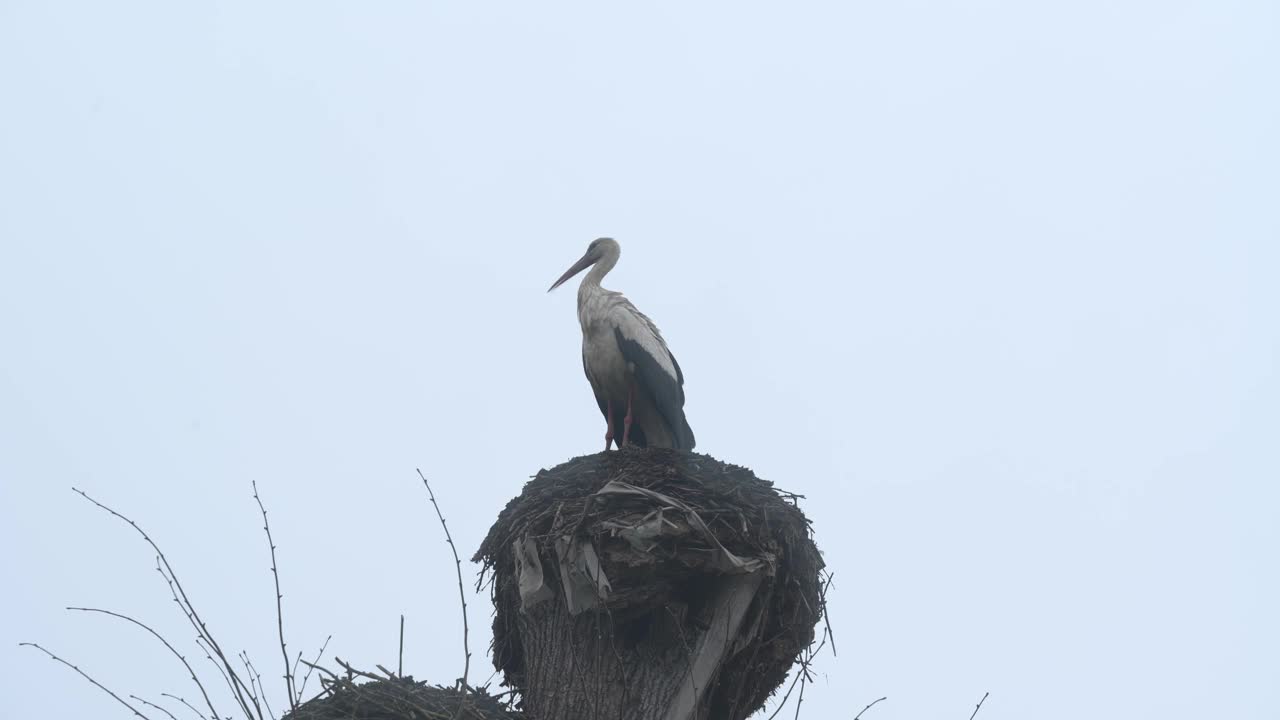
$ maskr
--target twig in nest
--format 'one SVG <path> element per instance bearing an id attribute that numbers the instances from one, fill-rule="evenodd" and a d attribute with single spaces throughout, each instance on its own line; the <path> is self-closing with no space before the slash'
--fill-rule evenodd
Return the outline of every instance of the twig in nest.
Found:
<path id="1" fill-rule="evenodd" d="M 970 720 L 971 720 L 975 717 L 985 701 L 989 695 L 989 692 L 985 692 L 983 696 L 976 706 L 974 711 L 971 715 Z"/>
<path id="2" fill-rule="evenodd" d="M 403 661 L 404 639 L 404 616 L 402 613 L 400 617 L 399 652 L 398 657 L 398 666 L 397 675 L 403 675 Z"/>
<path id="3" fill-rule="evenodd" d="M 345 670 L 346 670 L 349 676 L 360 676 L 372 680 L 381 682 L 383 679 L 371 673 L 357 669 L 335 656 L 335 661 Z"/>
<path id="4" fill-rule="evenodd" d="M 253 496 L 259 507 L 264 521 L 264 531 L 267 537 L 272 561 L 271 568 L 275 585 L 278 632 L 281 652 L 284 662 L 286 688 L 290 703 L 291 710 L 296 710 L 297 706 L 293 674 L 291 670 L 283 628 L 282 599 L 276 554 L 276 546 L 273 540 L 267 517 L 267 513 L 258 493 L 256 481 L 252 481 Z"/>
<path id="5" fill-rule="evenodd" d="M 421 470 L 417 468 L 417 472 L 422 480 L 429 494 L 430 499 L 444 532 L 454 558 L 464 626 L 464 672 L 458 683 L 461 694 L 455 720 L 461 717 L 466 705 L 466 695 L 468 688 L 468 681 L 470 657 L 469 642 L 469 627 L 467 619 L 467 608 L 461 570 L 461 563 L 454 543 L 431 487 Z"/>
<path id="6" fill-rule="evenodd" d="M 19 646 L 31 647 L 41 651 L 47 655 L 52 659 L 71 668 L 95 686 L 108 694 L 118 702 L 132 711 L 134 715 L 145 720 L 151 720 L 148 716 L 142 713 L 135 707 L 123 699 L 118 695 L 100 683 L 76 666 L 58 656 L 36 643 L 25 643 L 19 643 Z"/>
<path id="7" fill-rule="evenodd" d="M 310 663 L 303 659 L 302 663 L 308 666 L 309 670 L 308 675 L 309 676 L 311 670 L 319 670 L 324 675 L 329 675 L 330 682 L 339 680 L 337 675 L 328 669 L 313 663 Z M 325 682 L 325 678 L 321 677 L 320 679 L 322 683 Z"/>
<path id="8" fill-rule="evenodd" d="M 66 610 L 88 613 L 99 613 L 127 621 L 145 630 L 161 642 L 173 655 L 179 659 L 200 691 L 214 719 L 219 717 L 204 686 L 193 669 L 183 655 L 177 651 L 170 642 L 151 627 L 129 616 L 104 609 L 81 607 L 67 607 Z"/>
<path id="9" fill-rule="evenodd" d="M 875 705 L 887 699 L 887 696 L 876 699 L 863 708 L 852 720 L 859 720 L 865 712 Z"/>

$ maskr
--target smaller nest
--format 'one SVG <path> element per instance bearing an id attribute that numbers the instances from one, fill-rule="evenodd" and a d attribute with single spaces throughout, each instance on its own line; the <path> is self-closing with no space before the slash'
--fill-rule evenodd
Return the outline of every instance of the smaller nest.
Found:
<path id="1" fill-rule="evenodd" d="M 614 628 L 646 626 L 650 620 L 669 615 L 671 607 L 705 605 L 717 580 L 749 572 L 764 576 L 732 654 L 726 657 L 710 702 L 710 717 L 747 717 L 741 710 L 759 708 L 784 680 L 791 666 L 814 638 L 814 630 L 824 611 L 821 555 L 812 539 L 811 525 L 797 505 L 798 496 L 780 491 L 745 468 L 724 463 L 705 455 L 664 449 L 626 450 L 579 457 L 552 469 L 540 471 L 504 509 L 473 559 L 493 573 L 494 624 L 493 659 L 509 685 L 527 696 L 531 691 L 518 619 L 542 602 L 559 603 L 575 615 L 589 610 L 605 612 Z M 532 565 L 541 584 L 534 593 L 528 582 Z"/>
<path id="2" fill-rule="evenodd" d="M 524 717 L 521 713 L 509 710 L 504 704 L 481 688 L 473 688 L 464 695 L 458 689 L 414 681 L 411 676 L 371 680 L 357 685 L 352 679 L 338 679 L 328 682 L 326 692 L 300 706 L 281 720 L 455 720 L 519 720 Z M 467 704 L 460 717 L 457 712 L 460 700 Z"/>

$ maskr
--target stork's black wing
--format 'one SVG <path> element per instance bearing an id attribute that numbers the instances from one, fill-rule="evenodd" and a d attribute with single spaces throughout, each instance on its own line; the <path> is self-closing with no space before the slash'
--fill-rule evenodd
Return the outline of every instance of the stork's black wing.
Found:
<path id="1" fill-rule="evenodd" d="M 675 359 L 655 331 L 655 339 L 675 370 L 674 376 L 661 364 L 659 358 L 655 357 L 653 343 L 643 343 L 639 340 L 626 336 L 621 327 L 615 326 L 614 334 L 622 355 L 633 368 L 637 379 L 650 396 L 655 407 L 670 428 L 675 449 L 693 450 L 695 443 L 695 438 L 683 411 L 684 397 L 683 386 L 683 376 Z M 650 325 L 645 317 L 636 313 Z"/>

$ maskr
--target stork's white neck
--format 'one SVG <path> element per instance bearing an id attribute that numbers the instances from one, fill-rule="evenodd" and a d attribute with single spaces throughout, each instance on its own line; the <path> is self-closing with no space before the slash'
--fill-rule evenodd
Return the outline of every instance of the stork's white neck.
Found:
<path id="1" fill-rule="evenodd" d="M 596 246 L 599 256 L 579 286 L 577 302 L 579 320 L 585 337 L 603 331 L 611 334 L 613 330 L 607 327 L 606 320 L 613 297 L 619 295 L 601 287 L 601 282 L 604 277 L 616 264 L 620 256 L 620 248 L 615 241 L 604 239 Z"/>
<path id="2" fill-rule="evenodd" d="M 602 256 L 593 266 L 584 278 L 580 286 L 580 291 L 585 290 L 590 286 L 598 288 L 605 275 L 611 271 L 616 264 L 620 256 L 620 249 L 616 243 L 607 243 Z"/>

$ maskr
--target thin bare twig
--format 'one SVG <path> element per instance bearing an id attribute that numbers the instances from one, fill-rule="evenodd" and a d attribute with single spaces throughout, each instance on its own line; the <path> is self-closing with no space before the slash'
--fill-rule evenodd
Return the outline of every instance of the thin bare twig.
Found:
<path id="1" fill-rule="evenodd" d="M 302 651 L 298 651 L 293 664 L 291 671 L 296 681 L 298 676 L 299 668 L 302 658 Z"/>
<path id="2" fill-rule="evenodd" d="M 397 674 L 403 676 L 403 661 L 404 639 L 404 616 L 402 613 L 400 616 L 399 653 L 398 666 Z"/>
<path id="3" fill-rule="evenodd" d="M 798 720 L 804 699 L 804 695 L 808 679 L 808 674 L 807 671 L 803 672 L 800 686 L 800 691 L 794 715 L 794 720 Z"/>
<path id="4" fill-rule="evenodd" d="M 789 686 L 778 706 L 770 715 L 767 720 L 773 720 L 781 711 L 786 705 L 792 692 L 800 678 L 800 674 L 798 672 L 793 678 L 792 682 Z"/>
<path id="5" fill-rule="evenodd" d="M 204 686 L 193 669 L 183 655 L 177 651 L 169 641 L 149 626 L 129 616 L 104 609 L 81 607 L 67 607 L 66 610 L 89 613 L 99 613 L 127 621 L 147 631 L 163 644 L 173 655 L 179 659 L 200 691 L 214 718 L 219 717 Z"/>
<path id="6" fill-rule="evenodd" d="M 206 645 L 203 638 L 197 637 L 195 641 L 197 645 L 205 654 L 207 659 L 219 672 L 227 684 L 229 689 L 239 702 L 242 711 L 247 718 L 253 718 L 252 711 L 244 700 L 240 696 L 232 679 L 224 665 L 214 658 L 212 650 Z M 248 689 L 246 686 L 245 690 L 247 693 Z"/>
<path id="7" fill-rule="evenodd" d="M 130 698 L 164 713 L 169 716 L 173 720 L 177 720 L 176 716 L 166 708 L 146 700 L 136 695 L 130 694 Z"/>
<path id="8" fill-rule="evenodd" d="M 461 718 L 463 712 L 466 705 L 470 657 L 469 642 L 469 627 L 467 619 L 467 608 L 461 570 L 461 563 L 454 543 L 431 487 L 421 470 L 416 469 L 427 490 L 432 504 L 443 529 L 455 561 L 459 593 L 462 609 L 464 628 L 463 638 L 464 644 L 464 672 L 458 683 L 461 695 L 455 719 Z"/>
<path id="9" fill-rule="evenodd" d="M 161 693 L 161 697 L 168 697 L 178 701 L 188 708 L 195 714 L 203 720 L 208 720 L 210 719 L 194 707 L 183 698 L 167 693 Z M 215 716 L 215 720 L 217 720 L 217 716 Z"/>
<path id="10" fill-rule="evenodd" d="M 829 638 L 829 633 L 825 629 L 822 641 L 817 646 L 811 650 L 807 649 L 804 656 L 801 661 L 801 671 L 800 692 L 794 716 L 795 720 L 798 720 L 803 702 L 807 683 L 812 681 L 811 670 L 811 665 L 814 658 L 821 650 Z"/>
<path id="11" fill-rule="evenodd" d="M 253 707 L 249 707 L 249 703 L 241 700 L 241 709 L 249 720 L 254 720 L 256 711 L 256 717 L 260 720 L 264 720 L 259 699 L 260 676 L 255 682 L 254 672 L 250 667 L 246 656 L 238 656 L 245 665 L 248 682 L 247 686 L 229 662 L 221 661 L 215 657 L 215 651 L 210 648 L 205 638 L 198 636 L 195 640 L 196 644 L 205 654 L 207 659 L 221 674 L 229 689 L 239 700 L 243 694 L 252 703 Z"/>
<path id="12" fill-rule="evenodd" d="M 971 715 L 970 720 L 971 720 L 975 717 L 985 701 L 989 695 L 989 692 L 985 692 L 983 696 L 976 706 L 975 709 Z"/>
<path id="13" fill-rule="evenodd" d="M 229 690 L 247 719 L 252 720 L 255 716 L 246 698 L 247 688 L 227 659 L 218 651 L 219 660 L 214 658 L 215 652 L 208 643 L 207 633 L 203 628 L 203 622 L 195 615 L 193 610 L 183 603 L 179 593 L 180 588 L 175 579 L 169 575 L 162 564 L 162 558 L 158 554 L 156 569 L 169 586 L 173 601 L 177 604 L 197 633 L 195 641 L 227 683 Z"/>
<path id="14" fill-rule="evenodd" d="M 132 527 L 147 542 L 157 555 L 157 569 L 168 583 L 175 601 L 183 611 L 199 637 L 205 640 L 213 651 L 229 676 L 233 694 L 248 718 L 253 718 L 254 714 L 245 699 L 244 693 L 247 687 L 208 630 L 206 625 L 195 610 L 167 558 L 152 538 L 133 520 L 94 499 L 80 489 L 73 487 L 72 490 L 94 505 Z M 264 720 L 261 709 L 257 708 L 257 720 Z"/>
<path id="15" fill-rule="evenodd" d="M 317 666 L 313 663 L 308 663 L 304 660 L 301 660 L 302 663 L 307 665 L 308 669 L 303 678 L 303 681 L 297 692 L 297 703 L 301 704 L 303 694 L 308 681 L 313 671 Z M 330 635 L 325 640 L 316 657 L 315 663 L 319 662 L 332 636 Z"/>
<path id="16" fill-rule="evenodd" d="M 859 720 L 865 712 L 875 705 L 887 699 L 887 696 L 876 699 L 870 703 L 861 710 L 852 720 Z"/>
<path id="17" fill-rule="evenodd" d="M 275 585 L 278 629 L 280 645 L 284 662 L 286 688 L 290 703 L 291 710 L 296 710 L 297 704 L 295 693 L 294 680 L 288 656 L 283 627 L 282 600 L 276 555 L 276 549 L 269 526 L 267 513 L 258 493 L 256 482 L 252 480 L 253 496 L 259 507 L 264 521 L 264 528 L 268 541 L 272 563 L 271 568 Z"/>
<path id="18" fill-rule="evenodd" d="M 811 651 L 807 649 L 799 660 L 800 667 L 778 706 L 767 720 L 773 720 L 786 705 L 789 698 L 797 683 L 802 681 L 802 677 L 807 682 L 808 676 L 809 666 L 814 658 L 826 644 L 827 638 L 824 631 L 824 635 L 819 643 Z M 803 694 L 803 686 L 801 691 Z"/>
<path id="19" fill-rule="evenodd" d="M 148 716 L 142 713 L 135 707 L 123 699 L 118 695 L 100 683 L 76 666 L 56 655 L 38 644 L 23 642 L 19 646 L 31 647 L 39 650 L 47 655 L 52 659 L 72 669 L 94 685 L 111 696 L 118 702 L 132 711 L 134 715 L 145 720 L 151 720 Z"/>
<path id="20" fill-rule="evenodd" d="M 834 572 L 827 572 L 824 581 L 821 585 L 820 590 L 820 601 L 822 608 L 822 614 L 825 626 L 825 631 L 831 641 L 833 658 L 838 656 L 834 634 L 829 618 L 827 598 L 827 593 L 831 586 L 834 578 Z"/>
<path id="21" fill-rule="evenodd" d="M 240 656 L 251 679 L 251 685 L 256 682 L 258 695 L 260 695 L 262 704 L 266 709 L 271 720 L 277 720 L 270 703 L 260 674 L 249 658 L 246 651 L 242 651 Z"/>

